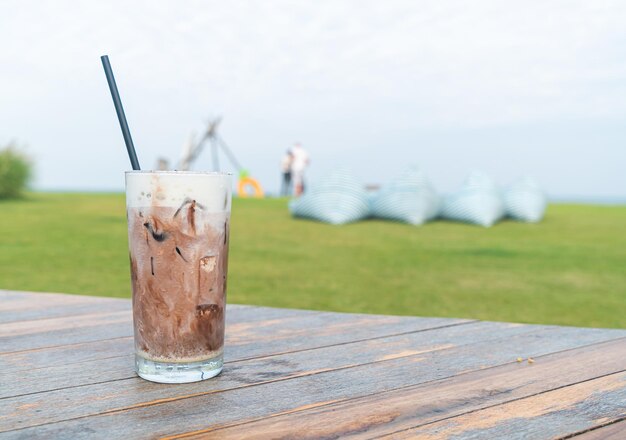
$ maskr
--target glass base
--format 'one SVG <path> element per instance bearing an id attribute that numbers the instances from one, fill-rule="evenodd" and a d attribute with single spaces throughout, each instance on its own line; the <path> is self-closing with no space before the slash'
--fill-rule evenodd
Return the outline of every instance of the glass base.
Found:
<path id="1" fill-rule="evenodd" d="M 159 362 L 146 359 L 136 353 L 135 358 L 136 373 L 142 378 L 149 381 L 161 383 L 187 383 L 205 380 L 216 376 L 222 371 L 223 365 L 223 355 L 197 362 L 180 363 L 172 362 Z"/>

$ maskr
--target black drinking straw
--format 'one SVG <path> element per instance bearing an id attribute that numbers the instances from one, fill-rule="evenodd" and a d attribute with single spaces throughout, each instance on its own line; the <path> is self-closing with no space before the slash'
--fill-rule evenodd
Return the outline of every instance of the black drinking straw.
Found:
<path id="1" fill-rule="evenodd" d="M 112 70 L 107 54 L 101 57 L 103 66 L 118 118 L 133 170 L 140 170 L 140 166 L 136 154 L 130 132 L 128 126 L 123 108 Z"/>

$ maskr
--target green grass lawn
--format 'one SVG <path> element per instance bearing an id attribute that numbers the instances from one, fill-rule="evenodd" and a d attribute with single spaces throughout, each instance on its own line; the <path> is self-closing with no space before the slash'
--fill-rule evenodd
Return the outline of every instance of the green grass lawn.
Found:
<path id="1" fill-rule="evenodd" d="M 229 288 L 229 302 L 273 306 L 370 313 L 477 318 L 481 319 L 585 326 L 626 327 L 626 207 L 575 205 L 551 205 L 545 220 L 537 225 L 504 222 L 489 229 L 440 221 L 417 227 L 389 222 L 369 221 L 343 226 L 333 226 L 289 218 L 285 199 L 247 200 L 234 200 L 232 219 Z M 107 296 L 130 297 L 130 290 L 124 196 L 119 194 L 49 194 L 35 193 L 22 200 L 0 202 L 0 288 Z"/>

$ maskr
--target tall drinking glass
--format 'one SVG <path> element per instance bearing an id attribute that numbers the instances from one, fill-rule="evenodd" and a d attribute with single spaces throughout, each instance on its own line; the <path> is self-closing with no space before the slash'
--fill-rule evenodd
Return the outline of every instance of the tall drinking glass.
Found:
<path id="1" fill-rule="evenodd" d="M 128 171 L 126 175 L 126 198 L 132 289 L 136 371 L 139 376 L 150 381 L 166 383 L 183 383 L 204 380 L 215 376 L 222 371 L 224 337 L 230 214 L 231 208 L 231 175 L 226 173 L 175 171 Z"/>

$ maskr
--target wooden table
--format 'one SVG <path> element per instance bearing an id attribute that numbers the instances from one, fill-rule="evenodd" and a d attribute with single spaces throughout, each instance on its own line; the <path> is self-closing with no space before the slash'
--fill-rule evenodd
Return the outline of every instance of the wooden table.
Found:
<path id="1" fill-rule="evenodd" d="M 0 291 L 0 438 L 209 438 L 232 439 L 286 438 L 360 438 L 497 439 L 565 438 L 574 434 L 578 440 L 626 438 L 626 331 L 487 322 L 473 320 L 344 314 L 233 305 L 227 311 L 226 368 L 218 378 L 194 384 L 176 385 L 153 384 L 136 377 L 133 371 L 133 345 L 130 301 L 69 295 Z"/>

